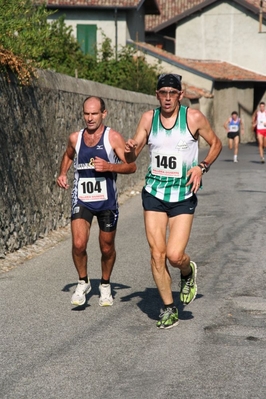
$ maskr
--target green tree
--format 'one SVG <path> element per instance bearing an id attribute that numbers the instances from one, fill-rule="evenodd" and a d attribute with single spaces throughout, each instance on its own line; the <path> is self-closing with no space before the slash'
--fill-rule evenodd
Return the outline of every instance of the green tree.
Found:
<path id="1" fill-rule="evenodd" d="M 140 92 L 148 94 L 154 94 L 156 88 L 157 78 L 161 71 L 159 62 L 154 65 L 149 65 L 146 60 L 144 54 L 140 54 L 137 50 L 130 46 L 125 46 L 120 49 L 115 58 L 115 49 L 111 47 L 111 40 L 103 35 L 104 39 L 101 47 L 97 52 L 97 68 L 88 68 L 86 71 L 85 78 L 103 83 L 123 89 Z"/>
<path id="2" fill-rule="evenodd" d="M 53 12 L 46 10 L 45 5 L 36 6 L 31 0 L 0 0 L 0 70 L 10 70 L 15 73 L 23 84 L 29 83 L 30 76 L 34 75 L 34 68 L 50 69 L 56 72 L 91 80 L 128 90 L 137 91 L 149 94 L 154 94 L 157 77 L 160 71 L 159 63 L 151 67 L 146 61 L 144 54 L 140 55 L 133 47 L 125 46 L 116 54 L 114 49 L 111 45 L 111 40 L 103 34 L 103 41 L 100 49 L 96 49 L 96 56 L 87 55 L 82 52 L 79 44 L 73 35 L 72 28 L 66 25 L 63 16 L 48 24 L 47 19 Z"/>
<path id="3" fill-rule="evenodd" d="M 29 59 L 38 57 L 44 42 L 48 39 L 50 29 L 46 19 L 52 13 L 45 10 L 45 5 L 38 6 L 34 6 L 32 0 L 0 0 L 0 7 L 1 11 L 0 16 L 0 43 L 2 47 L 13 52 L 13 53 L 26 58 Z"/>
<path id="4" fill-rule="evenodd" d="M 43 69 L 51 69 L 57 72 L 67 74 L 71 76 L 75 76 L 75 71 L 80 64 L 83 65 L 86 58 L 82 52 L 78 43 L 73 36 L 71 27 L 67 26 L 64 21 L 64 17 L 61 17 L 49 24 L 49 29 L 47 37 L 47 42 L 43 42 L 42 47 L 39 47 L 39 52 L 35 54 L 34 60 L 37 66 Z"/>

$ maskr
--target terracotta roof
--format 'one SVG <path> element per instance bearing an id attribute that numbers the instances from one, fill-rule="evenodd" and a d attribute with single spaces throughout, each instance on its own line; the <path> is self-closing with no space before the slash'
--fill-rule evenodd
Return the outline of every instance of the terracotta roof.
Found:
<path id="1" fill-rule="evenodd" d="M 266 75 L 261 75 L 252 71 L 234 65 L 227 62 L 212 60 L 198 60 L 182 58 L 174 55 L 163 50 L 157 47 L 142 42 L 140 43 L 136 43 L 134 44 L 138 49 L 143 51 L 144 53 L 147 52 L 154 55 L 159 59 L 171 62 L 177 66 L 186 70 L 189 70 L 193 73 L 199 74 L 208 78 L 212 80 L 228 82 L 233 81 L 261 81 L 266 82 Z"/>
<path id="2" fill-rule="evenodd" d="M 145 18 L 145 31 L 158 31 L 172 24 L 198 10 L 200 10 L 209 5 L 218 1 L 216 0 L 185 0 L 173 1 L 157 0 L 161 13 L 160 15 L 147 15 Z M 233 0 L 237 3 L 248 9 L 254 13 L 258 15 L 260 10 L 260 6 L 261 0 Z M 261 1 L 263 5 L 262 9 L 263 13 L 263 17 L 266 18 L 266 0 Z"/>
<path id="3" fill-rule="evenodd" d="M 109 7 L 109 6 L 116 7 L 137 7 L 140 2 L 140 0 L 126 0 L 128 1 L 122 0 L 47 0 L 44 2 L 48 5 L 56 5 L 65 6 L 63 5 L 72 6 L 90 6 Z"/>
<path id="4" fill-rule="evenodd" d="M 190 100 L 194 100 L 198 99 L 202 97 L 209 98 L 213 98 L 214 96 L 213 94 L 206 90 L 198 88 L 194 86 L 189 85 L 185 83 L 182 84 L 182 89 L 184 92 L 184 97 L 190 99 Z"/>
<path id="5" fill-rule="evenodd" d="M 202 0 L 187 0 L 173 1 L 157 0 L 158 2 L 161 14 L 158 16 L 146 16 L 145 19 L 145 29 L 148 31 L 152 30 L 155 27 L 162 24 L 162 23 L 167 21 L 198 4 L 202 3 Z"/>
<path id="6" fill-rule="evenodd" d="M 121 8 L 136 8 L 140 7 L 143 3 L 148 8 L 150 7 L 155 14 L 159 14 L 159 8 L 156 0 L 35 0 L 34 3 L 44 3 L 48 6 L 51 6 L 60 8 L 67 7 L 80 7 L 103 8 L 112 8 L 116 7 Z"/>

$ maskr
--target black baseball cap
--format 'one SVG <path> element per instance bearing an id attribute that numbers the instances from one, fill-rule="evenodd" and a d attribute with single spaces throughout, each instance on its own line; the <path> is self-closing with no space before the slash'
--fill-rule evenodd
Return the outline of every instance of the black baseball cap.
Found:
<path id="1" fill-rule="evenodd" d="M 157 90 L 161 89 L 163 87 L 172 87 L 178 90 L 182 90 L 181 84 L 182 76 L 175 74 L 161 74 L 158 79 L 157 86 Z"/>

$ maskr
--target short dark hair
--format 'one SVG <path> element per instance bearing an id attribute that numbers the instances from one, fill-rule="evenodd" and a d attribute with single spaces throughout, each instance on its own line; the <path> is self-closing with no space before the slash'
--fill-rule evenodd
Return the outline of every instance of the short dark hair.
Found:
<path id="1" fill-rule="evenodd" d="M 105 103 L 103 99 L 101 97 L 95 96 L 89 96 L 86 98 L 85 99 L 83 103 L 83 108 L 84 110 L 84 105 L 86 101 L 92 98 L 94 98 L 98 100 L 99 100 L 100 104 L 100 108 L 101 112 L 104 112 L 106 109 Z"/>
<path id="2" fill-rule="evenodd" d="M 233 111 L 231 114 L 232 117 L 234 114 L 238 115 L 238 112 L 237 111 Z"/>
<path id="3" fill-rule="evenodd" d="M 265 105 L 265 102 L 262 101 L 261 103 L 260 101 L 260 105 Z"/>

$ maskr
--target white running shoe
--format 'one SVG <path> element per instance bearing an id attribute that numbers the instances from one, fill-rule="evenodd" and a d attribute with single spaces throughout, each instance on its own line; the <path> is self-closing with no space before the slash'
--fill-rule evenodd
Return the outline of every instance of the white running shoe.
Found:
<path id="1" fill-rule="evenodd" d="M 111 285 L 109 284 L 100 284 L 99 287 L 100 292 L 99 305 L 103 307 L 106 306 L 112 306 L 113 304 L 113 298 L 111 294 Z"/>
<path id="2" fill-rule="evenodd" d="M 90 292 L 91 290 L 91 285 L 89 280 L 87 284 L 84 280 L 79 280 L 74 293 L 72 296 L 71 300 L 71 304 L 73 305 L 80 306 L 84 304 L 86 300 L 86 294 Z"/>

